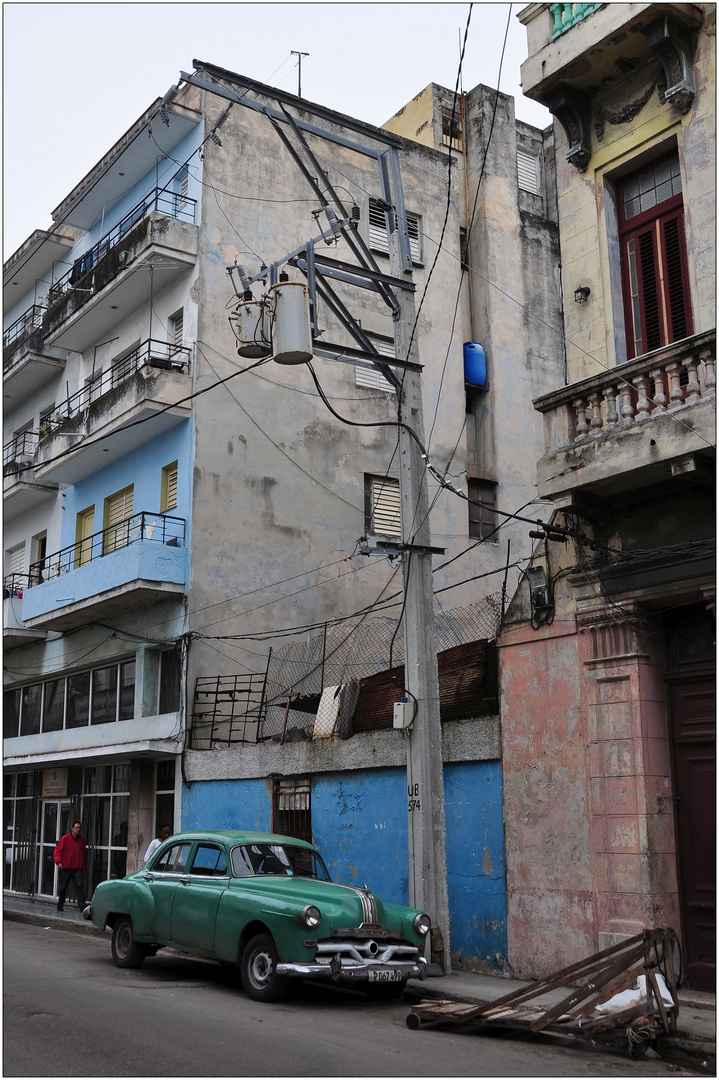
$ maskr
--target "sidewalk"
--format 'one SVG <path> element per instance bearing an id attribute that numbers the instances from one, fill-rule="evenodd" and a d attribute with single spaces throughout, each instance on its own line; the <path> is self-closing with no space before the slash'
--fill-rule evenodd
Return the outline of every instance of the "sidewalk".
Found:
<path id="1" fill-rule="evenodd" d="M 661 1050 L 685 1054 L 697 1060 L 696 1070 L 709 1075 L 713 1070 L 716 1055 L 715 994 L 682 989 L 678 992 L 679 1008 L 676 1035 L 661 1036 Z M 412 979 L 408 983 L 404 998 L 414 1003 L 427 998 L 441 998 L 473 1004 L 485 1004 L 532 984 L 526 981 L 454 970 L 449 976 L 429 977 L 423 981 Z M 58 912 L 54 903 L 43 900 L 6 896 L 4 900 L 4 918 L 51 928 L 98 935 L 103 933 L 90 922 L 84 920 L 76 905 L 67 903 L 63 913 Z M 537 999 L 535 1003 L 547 1005 L 557 1004 L 570 993 L 570 988 L 556 988 Z M 703 1060 L 707 1060 L 707 1069 L 701 1068 Z"/>

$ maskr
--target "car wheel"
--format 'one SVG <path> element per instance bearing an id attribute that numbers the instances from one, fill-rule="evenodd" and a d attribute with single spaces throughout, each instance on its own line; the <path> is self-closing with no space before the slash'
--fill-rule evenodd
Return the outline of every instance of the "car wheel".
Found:
<path id="1" fill-rule="evenodd" d="M 363 988 L 369 999 L 382 1001 L 395 1000 L 401 997 L 406 987 L 407 980 L 403 980 L 399 982 L 385 983 L 368 983 Z"/>
<path id="2" fill-rule="evenodd" d="M 265 934 L 252 937 L 244 951 L 241 963 L 241 978 L 243 987 L 248 996 L 254 1000 L 268 1002 L 280 1000 L 288 992 L 289 982 L 287 978 L 276 973 L 278 955 L 272 936 Z"/>
<path id="3" fill-rule="evenodd" d="M 133 932 L 132 920 L 128 917 L 122 915 L 115 923 L 112 934 L 112 954 L 115 965 L 122 968 L 130 968 L 139 967 L 145 959 L 147 954 L 146 948 L 135 940 Z"/>

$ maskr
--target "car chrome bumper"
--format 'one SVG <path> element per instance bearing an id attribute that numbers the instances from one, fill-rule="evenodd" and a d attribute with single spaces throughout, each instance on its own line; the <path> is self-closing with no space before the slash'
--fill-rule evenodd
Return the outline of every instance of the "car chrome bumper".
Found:
<path id="1" fill-rule="evenodd" d="M 427 962 L 423 957 L 414 962 L 390 962 L 385 964 L 367 963 L 345 963 L 336 958 L 328 963 L 278 963 L 275 968 L 278 975 L 291 977 L 351 981 L 369 981 L 371 972 L 382 973 L 399 972 L 402 979 L 415 978 L 424 979 L 427 972 Z"/>

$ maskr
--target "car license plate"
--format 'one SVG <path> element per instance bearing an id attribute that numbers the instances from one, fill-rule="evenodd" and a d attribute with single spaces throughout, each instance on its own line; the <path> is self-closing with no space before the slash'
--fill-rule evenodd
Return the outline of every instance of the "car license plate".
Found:
<path id="1" fill-rule="evenodd" d="M 379 970 L 370 970 L 368 973 L 368 981 L 373 982 L 398 982 L 402 981 L 403 976 L 400 970 L 392 970 L 383 969 Z"/>

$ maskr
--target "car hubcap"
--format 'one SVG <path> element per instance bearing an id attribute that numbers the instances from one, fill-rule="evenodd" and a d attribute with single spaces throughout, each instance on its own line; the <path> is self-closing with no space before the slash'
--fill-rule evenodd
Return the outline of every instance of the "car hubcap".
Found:
<path id="1" fill-rule="evenodd" d="M 122 957 L 126 956 L 130 948 L 131 942 L 131 936 L 129 927 L 123 926 L 118 935 L 117 946 L 118 952 Z"/>
<path id="2" fill-rule="evenodd" d="M 273 971 L 273 964 L 271 956 L 266 952 L 262 951 L 255 954 L 250 965 L 250 970 L 253 981 L 257 986 L 262 987 L 266 986 L 272 977 Z"/>

